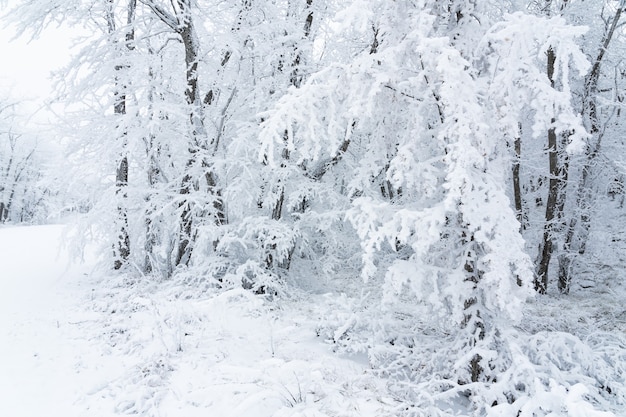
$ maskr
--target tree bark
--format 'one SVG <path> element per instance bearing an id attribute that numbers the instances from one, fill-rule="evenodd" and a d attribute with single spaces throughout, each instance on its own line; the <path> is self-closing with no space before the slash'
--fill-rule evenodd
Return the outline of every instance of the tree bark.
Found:
<path id="1" fill-rule="evenodd" d="M 114 246 L 114 269 L 119 270 L 128 260 L 131 254 L 130 239 L 128 228 L 128 216 L 125 202 L 128 196 L 127 191 L 129 171 L 129 162 L 124 150 L 122 150 L 122 155 L 120 159 L 116 170 L 115 193 L 118 199 L 118 204 L 117 208 L 118 216 L 118 233 L 117 240 Z M 116 76 L 116 89 L 114 93 L 115 100 L 114 105 L 114 114 L 120 118 L 126 114 L 127 87 L 123 79 L 120 82 L 120 75 L 123 76 L 123 72 L 128 69 L 128 64 L 123 64 L 115 66 Z M 129 51 L 133 50 L 134 32 L 133 25 L 135 17 L 136 5 L 136 0 L 129 0 L 127 8 L 127 31 L 124 37 L 125 42 L 119 53 L 123 56 Z M 107 11 L 107 19 L 109 34 L 114 36 L 117 29 L 115 20 L 113 0 L 109 0 L 109 8 Z M 127 132 L 124 130 L 116 140 L 122 141 L 122 149 L 126 148 L 126 140 Z"/>
<path id="2" fill-rule="evenodd" d="M 296 47 L 296 56 L 293 63 L 289 81 L 291 86 L 298 88 L 301 86 L 303 79 L 303 75 L 301 70 L 302 62 L 302 51 Z M 279 196 L 272 210 L 271 217 L 274 220 L 281 220 L 283 213 L 282 215 L 285 197 L 285 189 L 283 184 L 279 184 Z M 307 16 L 303 25 L 304 40 L 309 38 L 313 21 L 312 0 L 306 0 L 306 10 Z M 289 159 L 289 152 L 284 148 L 282 155 L 281 169 L 286 168 L 286 163 Z M 287 141 L 287 133 L 285 130 L 284 138 L 285 144 Z M 305 204 L 302 205 L 304 208 Z"/>
<path id="3" fill-rule="evenodd" d="M 478 253 L 480 249 L 474 238 L 467 229 L 467 225 L 460 214 L 458 223 L 461 230 L 461 245 L 463 250 L 465 277 L 464 282 L 472 282 L 472 292 L 475 292 L 482 278 L 482 273 L 476 266 L 476 261 Z M 481 310 L 478 299 L 473 293 L 464 300 L 464 308 L 465 312 L 463 320 L 461 323 L 461 328 L 468 332 L 469 338 L 467 342 L 469 348 L 473 348 L 485 338 L 486 332 L 486 328 L 484 320 L 481 314 Z M 470 382 L 478 382 L 483 374 L 484 370 L 480 364 L 482 358 L 480 354 L 476 354 L 472 356 L 468 365 L 470 372 Z"/>
<path id="4" fill-rule="evenodd" d="M 548 285 L 550 260 L 555 250 L 555 234 L 558 229 L 559 223 L 563 218 L 563 211 L 566 197 L 565 190 L 568 174 L 568 164 L 567 157 L 559 143 L 556 132 L 554 128 L 550 128 L 548 132 L 548 144 L 549 172 L 550 174 L 548 196 L 546 206 L 544 229 L 542 240 L 540 246 L 534 283 L 535 290 L 542 294 L 546 293 Z M 554 50 L 550 47 L 548 51 L 547 74 L 553 88 L 555 87 L 554 74 L 556 58 Z M 556 120 L 554 118 L 551 121 L 553 124 Z"/>
<path id="5" fill-rule="evenodd" d="M 302 51 L 298 49 L 296 55 L 293 65 L 293 69 L 291 74 L 290 81 L 291 85 L 296 87 L 300 87 L 304 77 L 301 71 Z M 304 39 L 309 39 L 313 21 L 313 12 L 311 9 L 312 4 L 312 0 L 306 0 L 306 10 L 307 16 L 303 27 Z"/>
<path id="6" fill-rule="evenodd" d="M 177 0 L 180 9 L 178 31 L 184 45 L 186 70 L 186 88 L 185 95 L 187 104 L 189 108 L 189 116 L 191 127 L 190 157 L 187 164 L 188 169 L 198 165 L 204 170 L 204 179 L 207 186 L 207 191 L 212 198 L 213 213 L 214 221 L 218 226 L 226 223 L 226 219 L 223 201 L 212 165 L 207 159 L 216 153 L 216 138 L 209 143 L 208 136 L 204 123 L 204 115 L 202 98 L 198 86 L 199 79 L 198 68 L 200 52 L 198 39 L 191 13 L 191 0 Z M 196 235 L 194 221 L 197 217 L 194 211 L 203 210 L 190 201 L 185 201 L 182 206 L 180 222 L 180 237 L 175 261 L 175 265 L 188 265 L 190 260 Z M 196 179 L 188 172 L 183 178 L 180 191 L 180 195 L 189 195 L 193 191 L 197 191 Z"/>
<path id="7" fill-rule="evenodd" d="M 4 223 L 9 219 L 10 201 L 6 194 L 7 189 L 13 181 L 11 178 L 15 176 L 12 174 L 15 157 L 15 144 L 13 139 L 10 135 L 12 134 L 9 132 L 9 143 L 11 150 L 5 170 L 3 175 L 0 179 L 0 223 Z"/>
<path id="8" fill-rule="evenodd" d="M 120 270 L 130 257 L 130 236 L 128 230 L 128 215 L 124 204 L 120 203 L 117 208 L 118 214 L 118 238 L 116 244 L 116 248 L 114 251 L 114 269 Z M 121 197 L 122 201 L 127 200 L 128 170 L 128 160 L 126 156 L 124 156 L 119 163 L 116 173 L 116 196 Z"/>
<path id="9" fill-rule="evenodd" d="M 522 196 L 520 175 L 521 155 L 521 124 L 519 124 L 518 129 L 519 129 L 518 136 L 515 138 L 514 143 L 515 158 L 513 164 L 512 172 L 514 200 L 516 216 L 520 224 L 520 231 L 525 230 L 526 228 L 526 217 L 524 212 Z"/>

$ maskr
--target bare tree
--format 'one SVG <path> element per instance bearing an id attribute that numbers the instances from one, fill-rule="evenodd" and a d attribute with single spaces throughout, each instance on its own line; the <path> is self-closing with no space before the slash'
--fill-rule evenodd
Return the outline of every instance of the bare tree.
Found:
<path id="1" fill-rule="evenodd" d="M 585 78 L 581 113 L 591 136 L 587 146 L 585 159 L 576 192 L 576 200 L 577 212 L 571 218 L 567 226 L 563 250 L 558 259 L 559 264 L 558 287 L 562 293 L 569 293 L 572 276 L 572 260 L 576 254 L 581 255 L 585 253 L 592 217 L 592 186 L 589 182 L 601 149 L 602 139 L 604 134 L 603 123 L 598 113 L 598 84 L 600 79 L 603 61 L 614 37 L 622 14 L 626 6 L 626 0 L 620 0 L 612 15 L 605 20 L 605 25 L 596 56 L 593 61 L 591 70 Z"/>

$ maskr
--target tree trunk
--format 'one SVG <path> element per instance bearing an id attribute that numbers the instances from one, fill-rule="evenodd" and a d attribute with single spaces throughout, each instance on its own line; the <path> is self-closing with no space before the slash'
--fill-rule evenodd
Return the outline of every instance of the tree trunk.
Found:
<path id="1" fill-rule="evenodd" d="M 126 206 L 129 169 L 129 164 L 128 159 L 123 150 L 116 171 L 116 188 L 115 193 L 118 200 L 117 213 L 118 211 L 118 236 L 114 248 L 114 269 L 119 270 L 128 261 L 131 252 L 130 245 L 130 236 L 128 230 L 128 216 Z M 123 72 L 128 69 L 128 65 L 118 65 L 115 67 L 116 75 L 116 86 L 114 108 L 114 114 L 119 117 L 126 115 L 126 91 L 127 87 L 124 81 L 120 81 L 120 75 L 123 76 Z M 136 0 L 129 0 L 127 11 L 127 20 L 128 30 L 125 35 L 125 42 L 124 47 L 120 50 L 120 54 L 123 55 L 135 47 L 131 44 L 134 40 L 134 32 L 133 25 L 135 16 L 136 4 Z M 109 9 L 107 12 L 107 20 L 109 33 L 113 35 L 116 30 L 116 26 L 112 0 L 109 0 Z M 126 138 L 127 132 L 124 130 L 116 140 L 122 141 L 122 149 L 126 148 Z"/>
<path id="2" fill-rule="evenodd" d="M 130 256 L 130 237 L 128 231 L 128 221 L 127 212 L 124 204 L 120 203 L 117 208 L 118 214 L 118 238 L 116 244 L 117 246 L 114 255 L 114 269 L 119 270 L 128 260 Z M 128 160 L 126 156 L 124 156 L 119 163 L 116 173 L 116 195 L 123 201 L 127 199 L 128 171 Z"/>
<path id="3" fill-rule="evenodd" d="M 557 139 L 557 135 L 554 128 L 548 130 L 548 144 L 549 172 L 550 174 L 548 196 L 546 206 L 544 229 L 542 241 L 540 247 L 537 263 L 536 275 L 534 283 L 535 290 L 542 294 L 546 293 L 548 285 L 549 273 L 549 266 L 552 255 L 555 251 L 554 236 L 563 217 L 563 211 L 566 197 L 565 190 L 568 174 L 568 168 L 567 155 L 565 155 Z M 554 74 L 556 58 L 553 48 L 548 48 L 548 57 L 547 74 L 553 88 L 554 86 Z M 553 117 L 552 124 L 556 121 Z"/>
<path id="4" fill-rule="evenodd" d="M 468 348 L 472 349 L 485 338 L 486 330 L 484 319 L 481 315 L 481 310 L 476 296 L 473 294 L 464 300 L 464 308 L 465 312 L 463 320 L 460 327 L 465 330 L 469 336 L 467 343 Z M 459 215 L 459 227 L 464 230 L 461 234 L 461 242 L 464 253 L 464 268 L 466 275 L 465 281 L 473 284 L 472 292 L 476 291 L 482 277 L 481 271 L 476 266 L 476 259 L 480 249 L 474 240 L 473 235 L 468 235 L 467 226 Z M 468 365 L 470 372 L 470 381 L 475 383 L 479 381 L 484 371 L 480 364 L 482 357 L 478 353 L 472 356 Z"/>
<path id="5" fill-rule="evenodd" d="M 204 121 L 203 103 L 198 86 L 199 77 L 198 72 L 198 66 L 200 53 L 198 40 L 191 12 L 191 0 L 178 0 L 180 11 L 179 23 L 176 29 L 182 40 L 185 52 L 186 76 L 186 86 L 185 95 L 187 104 L 189 108 L 189 116 L 191 127 L 190 157 L 187 164 L 188 169 L 200 166 L 204 171 L 204 180 L 206 184 L 208 193 L 212 199 L 214 223 L 218 225 L 226 224 L 225 208 L 221 192 L 217 186 L 216 176 L 211 163 L 206 159 L 215 155 L 217 143 L 216 138 L 209 143 Z M 188 265 L 193 249 L 193 244 L 197 236 L 195 223 L 197 216 L 196 211 L 205 211 L 187 199 L 181 205 L 179 240 L 175 261 L 175 265 Z M 181 195 L 188 196 L 194 191 L 198 191 L 197 180 L 188 172 L 183 178 L 180 190 Z"/>
<path id="6" fill-rule="evenodd" d="M 518 136 L 515 138 L 514 143 L 515 157 L 512 170 L 514 202 L 515 206 L 516 216 L 520 224 L 520 231 L 526 230 L 526 218 L 523 207 L 520 175 L 521 153 L 521 123 L 518 127 L 519 129 Z"/>
<path id="7" fill-rule="evenodd" d="M 10 185 L 11 178 L 14 176 L 12 174 L 15 155 L 15 146 L 10 136 L 9 138 L 11 151 L 5 171 L 2 178 L 0 178 L 0 223 L 5 223 L 9 218 L 10 201 L 7 196 L 7 189 Z"/>
<path id="8" fill-rule="evenodd" d="M 296 87 L 300 87 L 304 77 L 301 71 L 302 51 L 297 48 L 297 53 L 293 65 L 293 69 L 291 74 L 290 81 L 291 85 Z M 307 17 L 306 17 L 303 29 L 304 35 L 304 39 L 309 39 L 313 21 L 313 12 L 311 9 L 312 4 L 312 0 L 306 0 Z"/>
<path id="9" fill-rule="evenodd" d="M 149 189 L 144 198 L 145 203 L 144 220 L 145 233 L 144 252 L 144 263 L 143 265 L 144 273 L 149 274 L 155 271 L 155 266 L 157 257 L 154 251 L 159 242 L 158 236 L 155 230 L 154 222 L 152 217 L 156 210 L 152 201 L 153 193 L 155 188 L 161 177 L 161 170 L 158 161 L 160 154 L 160 146 L 155 141 L 155 137 L 153 133 L 149 133 L 144 139 L 147 162 L 147 178 Z M 151 121 L 155 121 L 159 120 L 156 112 L 154 108 L 154 103 L 156 98 L 155 89 L 156 79 L 152 65 L 148 72 L 151 86 L 148 92 L 148 113 Z M 154 55 L 154 50 L 150 44 L 148 44 L 148 51 L 150 55 Z M 156 269 L 163 270 L 163 265 L 159 265 Z M 171 272 L 167 270 L 168 275 Z"/>
<path id="10" fill-rule="evenodd" d="M 290 85 L 299 88 L 304 78 L 301 69 L 303 59 L 301 50 L 296 45 L 296 56 L 292 64 L 292 70 L 290 76 Z M 285 186 L 280 179 L 277 185 L 279 192 L 279 196 L 272 208 L 271 215 L 271 219 L 278 221 L 283 217 L 283 209 L 285 201 Z M 312 0 L 306 0 L 306 6 L 307 16 L 303 27 L 304 39 L 309 39 L 313 20 L 313 11 L 311 10 Z M 291 262 L 291 257 L 295 247 L 292 247 L 289 252 L 287 258 L 281 262 L 278 266 L 284 269 L 289 269 Z M 285 148 L 282 153 L 282 159 L 280 169 L 282 170 L 286 169 L 289 158 L 289 151 Z M 271 269 L 274 265 L 274 260 L 271 254 L 266 257 L 266 268 Z M 306 206 L 306 199 L 305 198 L 300 206 L 304 212 Z M 287 143 L 287 131 L 284 132 L 284 142 Z M 276 250 L 275 245 L 270 245 L 270 250 Z"/>
<path id="11" fill-rule="evenodd" d="M 301 70 L 302 62 L 302 51 L 296 47 L 296 56 L 292 65 L 292 69 L 290 77 L 290 85 L 298 88 L 302 85 L 303 77 Z M 282 217 L 282 212 L 284 204 L 285 194 L 284 185 L 279 183 L 279 197 L 272 209 L 271 219 L 276 220 L 280 220 Z M 303 27 L 304 39 L 308 39 L 310 36 L 313 19 L 313 11 L 311 10 L 312 0 L 306 0 L 306 8 L 307 16 Z M 289 159 L 289 151 L 285 148 L 282 153 L 283 162 L 281 164 L 281 169 L 286 168 L 286 163 Z M 285 131 L 284 136 L 285 144 L 287 141 L 287 131 Z"/>

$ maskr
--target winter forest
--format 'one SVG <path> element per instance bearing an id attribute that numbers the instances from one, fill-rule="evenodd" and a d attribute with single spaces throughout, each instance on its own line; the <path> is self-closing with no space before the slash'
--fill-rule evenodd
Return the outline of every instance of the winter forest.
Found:
<path id="1" fill-rule="evenodd" d="M 73 399 L 77 416 L 379 416 L 602 417 L 626 415 L 626 120 L 623 115 L 626 87 L 626 0 L 22 0 L 15 7 L 3 6 L 2 23 L 13 25 L 18 36 L 37 39 L 50 26 L 62 26 L 76 32 L 71 62 L 53 75 L 56 89 L 46 102 L 54 116 L 46 127 L 31 128 L 16 96 L 0 96 L 0 240 L 31 233 L 46 224 L 63 224 L 62 245 L 76 263 L 92 258 L 88 271 L 78 275 L 48 331 L 56 341 L 69 338 L 82 359 L 68 358 L 66 379 L 86 381 Z M 0 342 L 9 348 L 15 339 L 3 331 Z M 5 261 L 0 252 L 0 280 L 7 279 Z M 44 416 L 9 410 L 3 415 Z"/>

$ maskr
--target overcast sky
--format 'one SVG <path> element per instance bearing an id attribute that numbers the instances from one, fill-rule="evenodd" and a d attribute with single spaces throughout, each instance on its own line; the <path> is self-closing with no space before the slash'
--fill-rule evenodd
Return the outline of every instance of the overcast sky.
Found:
<path id="1" fill-rule="evenodd" d="M 53 27 L 46 28 L 39 39 L 30 41 L 29 37 L 25 36 L 12 40 L 15 36 L 15 29 L 7 25 L 6 20 L 0 20 L 0 91 L 5 92 L 9 91 L 13 98 L 22 101 L 35 101 L 42 102 L 51 92 L 50 71 L 63 67 L 68 62 L 70 54 L 69 49 L 71 35 L 68 31 Z"/>

